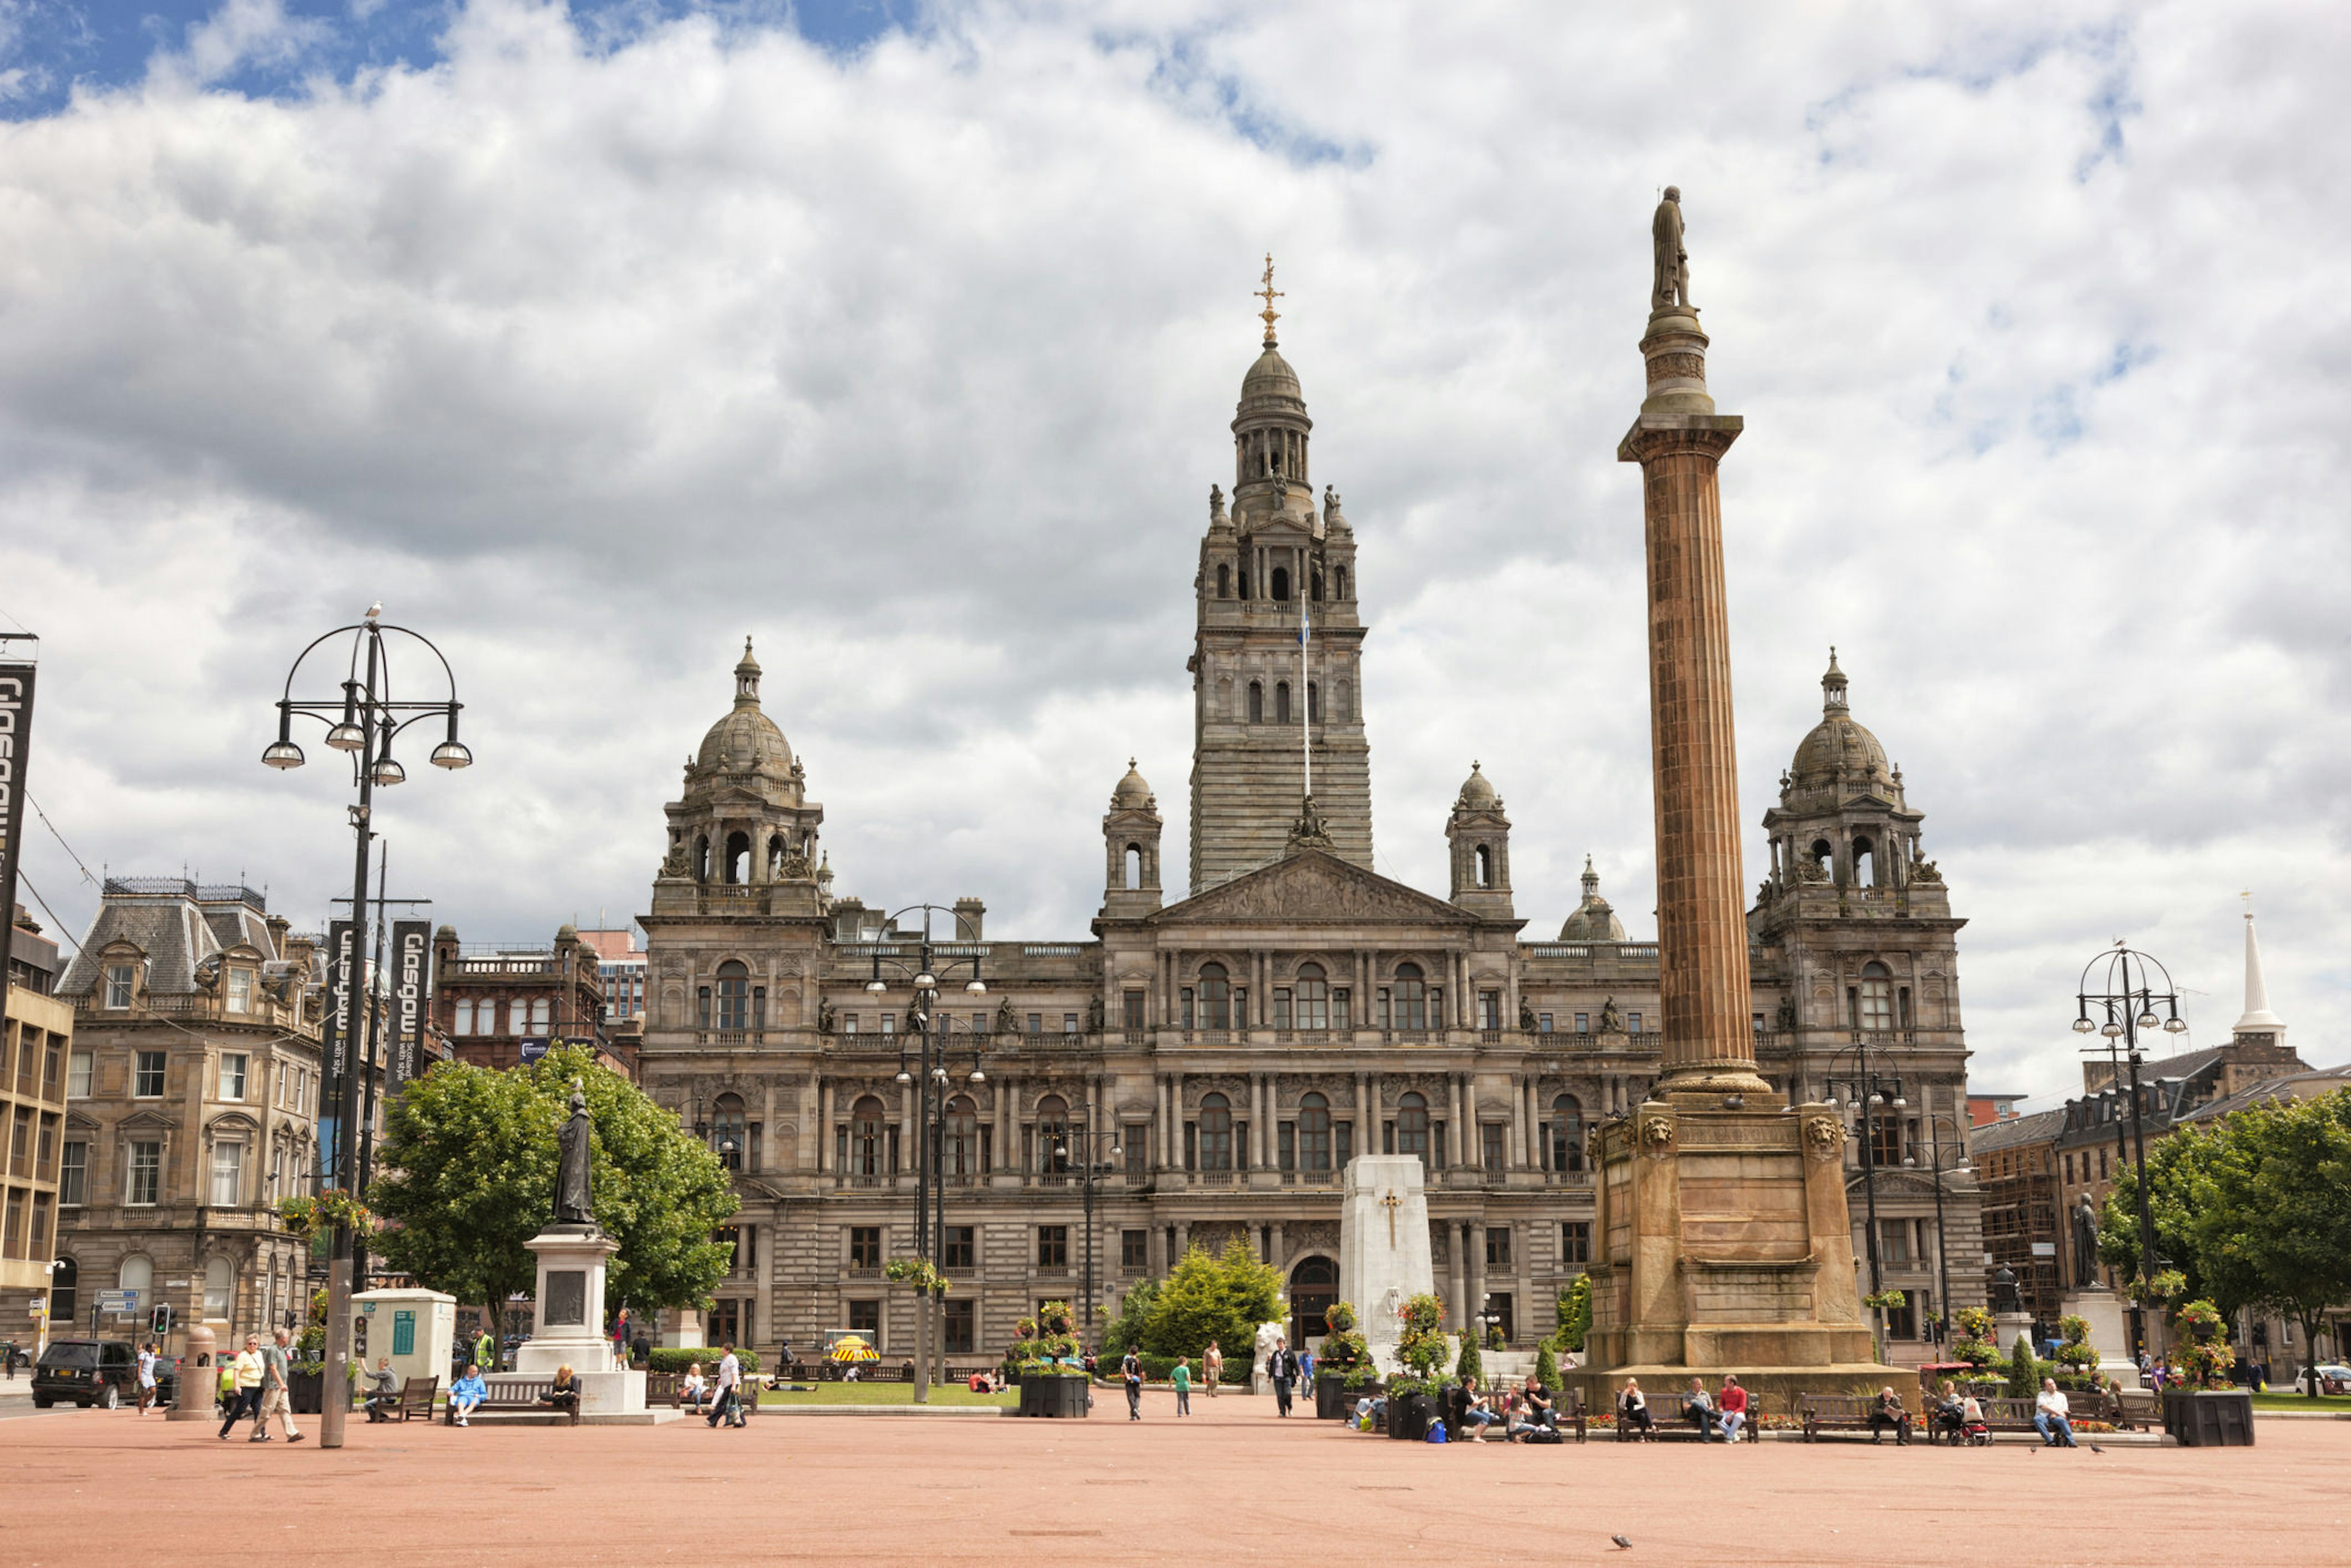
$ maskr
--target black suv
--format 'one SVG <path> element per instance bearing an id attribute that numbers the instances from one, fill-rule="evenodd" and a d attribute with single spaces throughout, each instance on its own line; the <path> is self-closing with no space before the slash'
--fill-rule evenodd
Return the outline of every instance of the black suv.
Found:
<path id="1" fill-rule="evenodd" d="M 83 1339 L 53 1340 L 40 1354 L 31 1382 L 34 1406 L 45 1409 L 58 1402 L 71 1402 L 85 1409 L 96 1406 L 109 1409 L 137 1403 L 137 1347 L 130 1342 Z M 159 1357 L 156 1367 L 159 1404 L 169 1405 L 176 1380 L 176 1362 Z"/>

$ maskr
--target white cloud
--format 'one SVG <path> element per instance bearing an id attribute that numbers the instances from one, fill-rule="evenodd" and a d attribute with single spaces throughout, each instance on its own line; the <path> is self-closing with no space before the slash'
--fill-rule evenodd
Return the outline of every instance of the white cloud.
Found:
<path id="1" fill-rule="evenodd" d="M 1565 914 L 1587 848 L 1636 930 L 1651 904 L 1637 476 L 1613 451 L 1637 402 L 1648 212 L 1659 183 L 1682 184 L 1720 402 L 1749 423 L 1724 472 L 1750 864 L 1775 777 L 1813 718 L 1826 643 L 1841 646 L 1858 712 L 1899 758 L 1962 914 L 1962 974 L 1980 1080 L 2041 1091 L 2064 1083 L 2072 975 L 2110 936 L 2141 938 L 2199 990 L 2199 1036 L 2236 1016 L 2237 888 L 2259 889 L 2277 1004 L 2317 1060 L 2351 1014 L 2351 977 L 2333 956 L 2347 912 L 2344 302 L 2331 267 L 2349 227 L 2326 107 L 2351 50 L 2329 16 L 2293 5 L 1796 10 L 953 5 L 844 59 L 782 33 L 691 20 L 584 46 L 558 8 L 483 0 L 456 15 L 443 63 L 264 101 L 196 85 L 309 46 L 275 0 L 232 0 L 149 80 L 0 131 L 0 521 L 9 542 L 0 607 L 48 634 L 34 786 L 83 855 L 127 870 L 245 871 L 299 919 L 321 916 L 347 862 L 334 780 L 256 768 L 283 664 L 311 634 L 379 597 L 451 651 L 482 766 L 452 779 L 421 768 L 386 810 L 396 877 L 474 937 L 541 936 L 562 919 L 643 906 L 680 758 L 723 708 L 739 637 L 758 634 L 770 708 L 806 758 L 841 886 L 876 900 L 982 894 L 1000 931 L 1078 932 L 1095 901 L 1097 814 L 1132 752 L 1183 833 L 1189 582 L 1207 484 L 1227 479 L 1230 404 L 1255 346 L 1248 290 L 1266 248 L 1280 262 L 1285 340 L 1317 421 L 1315 462 L 1359 530 L 1382 869 L 1441 886 L 1443 811 L 1475 756 L 1510 801 L 1520 903 L 1537 931 Z M 92 900 L 44 834 L 31 873 L 78 919 Z"/>

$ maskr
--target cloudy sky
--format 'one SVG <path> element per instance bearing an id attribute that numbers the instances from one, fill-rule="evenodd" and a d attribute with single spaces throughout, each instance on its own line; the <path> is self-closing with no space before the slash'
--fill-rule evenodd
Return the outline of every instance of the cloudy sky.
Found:
<path id="1" fill-rule="evenodd" d="M 1635 932 L 1654 931 L 1637 471 L 1613 459 L 1640 396 L 1649 214 L 1662 183 L 1682 186 L 1718 402 L 1748 423 L 1723 472 L 1750 883 L 1777 775 L 1816 716 L 1828 644 L 1852 674 L 1854 707 L 1899 760 L 1952 892 L 1979 1085 L 2044 1092 L 2074 1078 L 2069 999 L 2082 962 L 2121 936 L 2170 961 L 2204 1042 L 2241 1010 L 2239 890 L 2255 891 L 2275 1003 L 2314 1063 L 2335 1062 L 2351 1009 L 2351 595 L 2345 528 L 2349 187 L 2334 102 L 2351 70 L 2351 14 L 2331 5 L 1375 6 L 1200 0 L 1094 4 L 446 0 L 0 0 L 0 615 L 44 636 L 32 788 L 63 840 L 34 823 L 26 871 L 73 936 L 97 904 L 89 873 L 244 875 L 304 925 L 348 882 L 345 779 L 258 768 L 278 685 L 300 645 L 379 599 L 452 656 L 479 766 L 455 776 L 420 767 L 383 809 L 396 882 L 474 940 L 524 939 L 643 909 L 682 760 L 725 706 L 743 636 L 757 637 L 768 706 L 805 759 L 841 891 L 891 904 L 978 894 L 1001 936 L 1079 935 L 1099 897 L 1099 814 L 1132 752 L 1184 842 L 1191 570 L 1257 327 L 1249 292 L 1270 249 L 1286 291 L 1281 335 L 1316 418 L 1315 476 L 1340 488 L 1359 538 L 1380 869 L 1441 891 L 1444 812 L 1475 758 L 1509 800 L 1520 907 L 1538 935 L 1566 914 L 1587 851 Z"/>

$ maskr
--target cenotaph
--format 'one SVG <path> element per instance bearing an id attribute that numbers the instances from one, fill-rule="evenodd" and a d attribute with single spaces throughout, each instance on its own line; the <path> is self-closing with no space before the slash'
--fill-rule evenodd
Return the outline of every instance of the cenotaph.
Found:
<path id="1" fill-rule="evenodd" d="M 1707 338 L 1691 306 L 1679 192 L 1669 186 L 1655 214 L 1653 306 L 1643 343 L 1648 394 L 1617 455 L 1643 471 L 1663 1040 L 1660 1080 L 1646 1103 L 1594 1129 L 1590 1140 L 1597 1171 L 1592 1328 L 1582 1382 L 1589 1408 L 1605 1408 L 1611 1386 L 1631 1375 L 1659 1389 L 1735 1372 L 1751 1389 L 1779 1396 L 1885 1380 L 1859 1301 L 1845 1187 L 1845 1124 L 1829 1104 L 1790 1105 L 1758 1072 L 1754 1047 L 1737 790 L 1719 464 L 1744 423 L 1717 412 L 1704 376 Z"/>
<path id="2" fill-rule="evenodd" d="M 1434 1291 L 1433 1257 L 1421 1160 L 1417 1155 L 1355 1155 L 1343 1171 L 1340 1249 L 1340 1297 L 1354 1309 L 1373 1360 L 1384 1377 L 1397 1370 L 1396 1347 L 1401 1334 L 1399 1309 L 1410 1296 Z"/>

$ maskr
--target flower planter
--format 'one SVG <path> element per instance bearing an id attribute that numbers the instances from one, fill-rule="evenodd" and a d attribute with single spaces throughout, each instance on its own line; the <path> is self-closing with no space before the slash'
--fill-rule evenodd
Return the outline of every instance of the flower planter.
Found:
<path id="1" fill-rule="evenodd" d="M 2245 1391 L 2166 1389 L 2162 1396 L 2163 1428 L 2182 1446 L 2252 1446 L 2255 1440 L 2250 1392 Z"/>
<path id="2" fill-rule="evenodd" d="M 1432 1396 L 1423 1394 L 1412 1394 L 1398 1397 L 1391 1396 L 1387 1406 L 1387 1435 L 1398 1440 L 1417 1441 L 1426 1437 L 1430 1423 L 1440 1407 Z"/>
<path id="3" fill-rule="evenodd" d="M 1345 1419 L 1352 1412 L 1355 1400 L 1369 1392 L 1368 1387 L 1347 1388 L 1343 1382 L 1343 1371 L 1327 1375 L 1318 1375 L 1314 1385 L 1315 1414 L 1318 1419 Z"/>
<path id="4" fill-rule="evenodd" d="M 1019 1382 L 1019 1416 L 1029 1416 L 1085 1418 L 1089 1412 L 1089 1381 L 1081 1376 L 1031 1375 Z"/>

